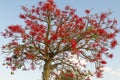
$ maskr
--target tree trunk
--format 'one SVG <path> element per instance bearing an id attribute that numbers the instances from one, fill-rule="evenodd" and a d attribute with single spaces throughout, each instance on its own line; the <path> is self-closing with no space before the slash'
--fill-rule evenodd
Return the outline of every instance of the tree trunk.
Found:
<path id="1" fill-rule="evenodd" d="M 50 76 L 50 68 L 51 60 L 45 60 L 45 62 L 43 72 L 43 80 L 49 80 Z"/>

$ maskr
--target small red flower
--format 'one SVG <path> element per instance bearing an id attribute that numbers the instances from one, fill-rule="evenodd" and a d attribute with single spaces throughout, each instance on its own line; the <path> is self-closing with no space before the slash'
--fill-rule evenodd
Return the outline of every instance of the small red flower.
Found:
<path id="1" fill-rule="evenodd" d="M 108 34 L 107 38 L 110 39 L 114 38 L 116 35 L 113 33 L 109 33 L 111 34 Z"/>
<path id="2" fill-rule="evenodd" d="M 113 40 L 111 43 L 111 47 L 114 48 L 117 44 L 117 40 Z"/>
<path id="3" fill-rule="evenodd" d="M 12 58 L 8 57 L 7 56 L 6 61 L 11 61 L 11 59 Z"/>
<path id="4" fill-rule="evenodd" d="M 106 13 L 102 13 L 100 17 L 101 20 L 104 20 L 107 16 L 107 14 Z"/>
<path id="5" fill-rule="evenodd" d="M 105 52 L 109 50 L 109 49 L 105 47 L 101 47 L 101 52 Z"/>
<path id="6" fill-rule="evenodd" d="M 74 38 L 71 42 L 71 46 L 74 50 L 75 49 L 77 45 L 77 42 Z"/>
<path id="7" fill-rule="evenodd" d="M 15 41 L 11 41 L 13 42 L 9 43 L 9 45 L 18 45 L 19 43 Z"/>
<path id="8" fill-rule="evenodd" d="M 79 26 L 79 30 L 83 30 L 85 26 L 84 25 L 80 25 L 82 26 Z"/>
<path id="9" fill-rule="evenodd" d="M 103 73 L 102 75 L 102 73 L 97 71 L 96 74 L 97 78 L 102 78 Z"/>
<path id="10" fill-rule="evenodd" d="M 57 8 L 55 13 L 57 17 L 58 16 L 60 15 L 60 10 L 58 9 Z"/>
<path id="11" fill-rule="evenodd" d="M 59 37 L 57 36 L 59 35 L 56 34 L 52 35 L 51 39 L 54 40 L 55 40 Z"/>
<path id="12" fill-rule="evenodd" d="M 70 6 L 66 6 L 65 9 L 68 10 L 70 9 Z"/>
<path id="13" fill-rule="evenodd" d="M 85 10 L 85 13 L 88 14 L 90 13 L 90 10 Z"/>
<path id="14" fill-rule="evenodd" d="M 31 30 L 29 34 L 32 36 L 36 36 L 36 32 L 32 31 Z"/>
<path id="15" fill-rule="evenodd" d="M 3 49 L 7 48 L 3 45 L 2 48 Z"/>
<path id="16" fill-rule="evenodd" d="M 20 16 L 19 17 L 23 19 L 27 18 L 25 16 L 25 15 L 20 14 Z"/>
<path id="17" fill-rule="evenodd" d="M 113 54 L 109 54 L 108 56 L 109 58 L 113 58 Z"/>
<path id="18" fill-rule="evenodd" d="M 97 61 L 99 59 L 102 59 L 102 57 L 100 53 L 98 53 L 96 57 Z"/>
<path id="19" fill-rule="evenodd" d="M 102 59 L 101 64 L 107 64 L 107 63 L 104 59 L 103 61 Z"/>

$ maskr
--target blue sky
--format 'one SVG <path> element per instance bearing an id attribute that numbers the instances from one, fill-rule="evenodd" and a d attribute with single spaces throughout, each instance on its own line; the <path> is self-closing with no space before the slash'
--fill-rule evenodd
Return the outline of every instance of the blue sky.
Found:
<path id="1" fill-rule="evenodd" d="M 120 0 L 55 0 L 56 3 L 59 8 L 63 8 L 65 5 L 69 5 L 76 9 L 77 9 L 77 13 L 80 15 L 84 15 L 84 10 L 87 9 L 92 9 L 92 12 L 95 13 L 99 13 L 105 11 L 111 10 L 113 13 L 110 17 L 118 20 L 118 26 L 120 29 L 120 10 L 119 6 L 120 4 Z M 36 4 L 38 0 L 0 0 L 0 32 L 2 31 L 8 26 L 12 24 L 23 24 L 23 20 L 19 19 L 18 15 L 20 14 L 18 13 L 22 13 L 21 7 L 19 6 L 23 5 L 27 5 L 28 6 Z M 28 72 L 17 70 L 14 75 L 11 75 L 9 69 L 7 69 L 1 65 L 3 60 L 3 56 L 1 54 L 1 47 L 0 49 L 0 80 L 35 80 L 39 79 L 40 75 L 41 75 L 39 70 L 31 71 L 26 71 Z M 108 59 L 108 62 L 106 70 L 104 74 L 104 78 L 102 79 L 95 79 L 95 78 L 92 80 L 119 80 L 120 78 L 120 45 L 119 45 L 113 50 L 110 51 L 114 53 L 114 58 L 112 59 Z M 0 35 L 0 47 L 3 44 L 7 42 L 7 40 L 3 39 Z M 117 38 L 120 44 L 120 33 L 117 37 Z M 46 0 L 42 0 L 40 1 L 44 1 Z"/>

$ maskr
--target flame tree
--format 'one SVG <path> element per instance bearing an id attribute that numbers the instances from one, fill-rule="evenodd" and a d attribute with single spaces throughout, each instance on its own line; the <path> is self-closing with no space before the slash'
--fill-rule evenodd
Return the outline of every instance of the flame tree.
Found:
<path id="1" fill-rule="evenodd" d="M 85 80 L 89 80 L 89 76 L 84 78 L 81 78 L 86 75 L 86 74 L 95 75 L 99 78 L 102 77 L 102 72 L 104 72 L 100 69 L 108 62 L 102 57 L 106 56 L 104 57 L 113 58 L 113 54 L 109 52 L 109 49 L 113 49 L 117 44 L 117 40 L 115 39 L 116 35 L 119 31 L 120 30 L 116 28 L 117 21 L 114 19 L 109 19 L 109 14 L 110 16 L 111 12 L 105 12 L 98 14 L 91 14 L 91 10 L 85 10 L 86 15 L 82 17 L 77 15 L 75 12 L 76 10 L 71 8 L 70 6 L 66 6 L 64 10 L 61 10 L 56 7 L 56 5 L 53 0 L 48 0 L 45 2 L 38 2 L 38 6 L 33 6 L 29 8 L 22 6 L 24 13 L 19 16 L 20 18 L 24 20 L 25 24 L 24 28 L 20 25 L 11 25 L 1 34 L 6 38 L 10 38 L 10 42 L 2 46 L 3 52 L 4 53 L 6 53 L 6 57 L 4 63 L 4 65 L 6 65 L 12 69 L 14 71 L 18 69 L 28 70 L 31 69 L 33 70 L 37 68 L 35 67 L 43 65 L 43 72 L 42 76 L 43 80 L 48 80 L 52 79 L 56 76 L 59 76 L 63 71 L 63 73 L 68 70 L 68 68 L 73 71 L 73 73 L 65 76 L 74 77 L 76 80 L 78 75 L 81 79 Z M 81 60 L 85 60 L 88 63 L 94 63 L 95 68 L 95 72 L 92 74 L 86 68 L 87 65 L 81 63 Z M 76 62 L 69 60 L 76 55 L 76 58 L 77 62 Z"/>

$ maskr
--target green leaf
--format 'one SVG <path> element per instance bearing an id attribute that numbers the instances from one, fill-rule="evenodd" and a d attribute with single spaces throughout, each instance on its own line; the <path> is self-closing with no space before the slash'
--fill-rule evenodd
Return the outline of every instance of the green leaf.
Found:
<path id="1" fill-rule="evenodd" d="M 14 75 L 14 73 L 15 72 L 11 71 L 11 75 Z"/>
<path id="2" fill-rule="evenodd" d="M 22 64 L 20 64 L 16 66 L 18 67 L 16 68 L 20 69 L 22 66 Z"/>

